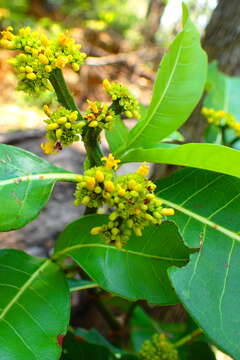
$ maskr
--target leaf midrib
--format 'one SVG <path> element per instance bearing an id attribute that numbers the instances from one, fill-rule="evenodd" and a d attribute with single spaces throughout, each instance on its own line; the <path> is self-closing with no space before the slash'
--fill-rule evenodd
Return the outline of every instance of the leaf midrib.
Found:
<path id="1" fill-rule="evenodd" d="M 122 252 L 125 253 L 139 256 L 154 259 L 165 261 L 180 262 L 185 262 L 189 260 L 188 258 L 184 258 L 182 259 L 176 258 L 164 257 L 156 255 L 148 254 L 135 251 L 122 248 L 123 249 L 118 249 L 115 247 L 107 245 L 95 243 L 90 243 L 92 244 L 80 244 L 74 245 L 64 249 L 64 250 L 55 253 L 55 254 L 52 259 L 56 259 L 64 254 L 76 249 L 79 249 L 85 247 L 93 247 L 104 248 L 109 250 Z"/>
<path id="2" fill-rule="evenodd" d="M 136 134 L 128 144 L 128 146 L 134 143 L 134 142 L 141 134 L 149 124 L 151 121 L 155 113 L 163 100 L 165 96 L 167 91 L 169 88 L 171 84 L 171 81 L 175 73 L 178 63 L 179 59 L 182 49 L 182 45 L 184 38 L 185 32 L 185 28 L 182 32 L 182 39 L 181 44 L 179 47 L 174 66 L 168 80 L 167 85 L 164 90 L 162 95 L 156 105 L 152 111 L 152 113 L 149 117 L 147 121 L 145 123 L 139 130 Z M 179 36 L 181 35 L 180 33 Z M 147 114 L 146 117 L 147 119 Z"/>
<path id="3" fill-rule="evenodd" d="M 207 218 L 202 216 L 175 203 L 161 197 L 158 197 L 163 203 L 187 215 L 210 227 L 216 230 L 237 241 L 240 242 L 240 235 L 212 221 Z"/>
<path id="4" fill-rule="evenodd" d="M 22 176 L 20 176 L 13 178 L 5 180 L 0 180 L 0 187 L 6 185 L 13 184 L 17 185 L 25 181 L 32 181 L 49 180 L 62 181 L 77 182 L 77 177 L 79 177 L 79 174 L 72 173 L 68 173 L 62 172 L 64 173 L 42 173 L 31 175 L 33 174 Z"/>
<path id="5" fill-rule="evenodd" d="M 28 288 L 34 281 L 38 276 L 51 262 L 51 260 L 46 260 L 29 278 L 19 290 L 16 294 L 3 310 L 1 314 L 0 315 L 0 321 L 3 320 L 3 319 L 7 313 L 15 303 L 17 303 L 18 300 Z"/>

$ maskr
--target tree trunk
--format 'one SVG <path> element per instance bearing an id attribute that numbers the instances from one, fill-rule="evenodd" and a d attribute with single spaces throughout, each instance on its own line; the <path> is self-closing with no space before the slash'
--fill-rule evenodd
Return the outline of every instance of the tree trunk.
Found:
<path id="1" fill-rule="evenodd" d="M 143 28 L 142 32 L 145 38 L 145 42 L 148 43 L 155 43 L 155 37 L 156 33 L 158 30 L 163 13 L 167 2 L 163 0 L 150 0 L 149 3 L 146 16 L 144 28 Z"/>
<path id="2" fill-rule="evenodd" d="M 219 0 L 216 8 L 213 13 L 209 23 L 206 28 L 205 35 L 203 39 L 203 46 L 207 52 L 209 57 L 209 61 L 216 60 L 219 62 L 219 66 L 222 71 L 230 75 L 240 75 L 240 5 L 239 0 Z"/>
<path id="3" fill-rule="evenodd" d="M 220 70 L 230 75 L 240 75 L 240 5 L 239 0 L 219 0 L 217 6 L 213 12 L 209 22 L 206 28 L 205 34 L 202 42 L 203 46 L 207 53 L 209 58 L 209 62 L 216 60 L 218 61 Z M 183 127 L 183 135 L 185 136 L 187 141 L 201 141 L 207 124 L 200 112 L 203 100 L 202 98 L 200 102 L 189 119 Z"/>

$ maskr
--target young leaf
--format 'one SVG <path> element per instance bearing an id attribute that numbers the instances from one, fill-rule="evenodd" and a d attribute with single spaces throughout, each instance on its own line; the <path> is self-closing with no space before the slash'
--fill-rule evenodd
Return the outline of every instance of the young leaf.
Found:
<path id="1" fill-rule="evenodd" d="M 150 148 L 139 148 L 131 150 L 122 155 L 121 160 L 122 163 L 133 162 L 142 162 L 144 161 L 156 163 L 165 163 L 169 164 L 193 167 L 208 170 L 214 171 L 233 176 L 240 177 L 240 170 L 238 165 L 240 161 L 240 152 L 236 150 L 220 145 L 212 144 L 191 143 L 189 144 L 181 145 L 163 144 Z"/>
<path id="2" fill-rule="evenodd" d="M 75 331 L 75 337 L 72 333 L 68 333 L 65 339 L 64 343 L 63 356 L 63 360 L 85 359 L 104 360 L 112 360 L 116 359 L 125 360 L 138 360 L 138 357 L 132 354 L 126 352 L 115 347 L 106 340 L 97 330 L 93 329 L 88 331 L 80 328 Z"/>
<path id="3" fill-rule="evenodd" d="M 178 129 L 187 119 L 200 99 L 205 83 L 207 71 L 207 60 L 205 52 L 201 48 L 199 34 L 194 25 L 190 20 L 186 6 L 183 3 L 183 29 L 171 45 L 169 51 L 164 57 L 161 63 L 157 74 L 153 92 L 152 100 L 145 118 L 136 125 L 130 133 L 127 148 L 131 148 L 139 146 L 147 146 L 155 144 L 168 136 L 174 131 Z"/>
<path id="4" fill-rule="evenodd" d="M 177 299 L 167 276 L 167 268 L 172 265 L 182 266 L 187 263 L 189 256 L 189 250 L 183 244 L 174 224 L 168 222 L 164 223 L 160 226 L 150 226 L 144 230 L 142 237 L 132 236 L 126 247 L 120 250 L 114 246 L 104 243 L 101 238 L 90 234 L 90 230 L 95 226 L 99 226 L 107 222 L 107 216 L 103 215 L 91 215 L 82 218 L 68 225 L 57 241 L 54 256 L 55 259 L 62 256 L 71 256 L 99 285 L 101 287 L 109 291 L 132 300 L 145 299 L 151 303 L 160 304 L 167 304 L 176 303 Z"/>
<path id="5" fill-rule="evenodd" d="M 0 358 L 8 360 L 22 359 L 27 360 L 44 360 L 48 359 L 55 360 L 59 359 L 61 352 L 61 348 L 57 340 L 66 333 L 69 319 L 70 305 L 69 291 L 62 273 L 57 265 L 48 260 L 30 256 L 21 251 L 15 250 L 0 250 L 0 285 L 1 289 L 0 306 Z"/>
<path id="6" fill-rule="evenodd" d="M 117 151 L 118 149 L 126 144 L 128 136 L 128 129 L 119 115 L 115 118 L 113 128 L 110 130 L 105 130 L 105 134 L 109 145 L 110 151 L 113 153 Z"/>
<path id="7" fill-rule="evenodd" d="M 138 306 L 139 307 L 136 307 L 132 315 L 131 322 L 131 341 L 134 352 L 135 351 L 139 352 L 142 345 L 144 341 L 151 339 L 152 336 L 160 330 L 157 324 Z"/>
<path id="8" fill-rule="evenodd" d="M 176 291 L 185 306 L 213 342 L 236 359 L 240 358 L 239 330 L 240 322 L 239 310 L 240 304 L 240 284 L 239 280 L 240 276 L 239 260 L 240 256 L 239 216 L 240 206 L 240 180 L 237 178 L 195 169 L 185 169 L 177 172 L 168 179 L 164 179 L 158 183 L 158 196 L 169 206 L 175 208 L 176 214 L 173 219 L 179 227 L 180 232 L 186 244 L 192 247 L 200 247 L 199 253 L 192 255 L 189 264 L 180 270 L 175 268 L 170 271 L 170 276 Z"/>
<path id="9" fill-rule="evenodd" d="M 49 199 L 51 193 L 55 182 L 59 180 L 66 181 L 75 181 L 76 175 L 55 166 L 31 153 L 16 147 L 8 145 L 0 144 L 0 201 L 1 205 L 0 218 L 0 231 L 9 231 L 15 229 L 19 229 L 37 217 L 40 211 L 46 204 Z"/>

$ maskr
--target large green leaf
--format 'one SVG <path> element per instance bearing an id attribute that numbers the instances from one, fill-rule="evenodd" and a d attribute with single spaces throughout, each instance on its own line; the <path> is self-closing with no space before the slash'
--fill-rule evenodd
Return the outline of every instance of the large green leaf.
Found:
<path id="1" fill-rule="evenodd" d="M 159 68 L 154 86 L 152 99 L 145 118 L 138 123 L 130 133 L 127 148 L 132 148 L 138 146 L 146 146 L 155 144 L 170 135 L 173 131 L 178 129 L 187 119 L 200 99 L 205 83 L 207 71 L 207 60 L 205 52 L 201 48 L 199 34 L 189 17 L 187 8 L 183 4 L 183 29 L 171 45 L 169 51 L 164 57 Z"/>
<path id="2" fill-rule="evenodd" d="M 189 143 L 191 144 L 180 145 L 164 144 L 151 148 L 139 148 L 131 150 L 122 155 L 121 162 L 125 163 L 130 162 L 142 162 L 144 161 L 156 163 L 164 163 L 192 167 L 214 171 L 229 175 L 240 177 L 240 151 L 223 146 L 214 144 L 205 144 Z"/>
<path id="3" fill-rule="evenodd" d="M 99 236 L 94 236 L 90 234 L 91 227 L 99 226 L 107 222 L 107 216 L 103 215 L 91 215 L 82 218 L 68 225 L 61 235 L 56 244 L 54 259 L 62 255 L 66 256 L 70 256 L 103 288 L 109 291 L 132 300 L 145 299 L 151 303 L 160 304 L 168 304 L 178 302 L 167 275 L 167 268 L 172 265 L 182 266 L 187 263 L 188 259 L 189 251 L 183 244 L 174 224 L 167 222 L 159 226 L 152 226 L 145 229 L 142 237 L 132 236 L 126 247 L 120 250 L 114 246 L 103 243 Z"/>
<path id="4" fill-rule="evenodd" d="M 66 171 L 22 149 L 12 146 L 1 144 L 0 147 L 0 201 L 1 205 L 0 216 L 0 231 L 7 231 L 20 228 L 38 216 L 39 212 L 45 205 L 49 198 L 55 182 L 59 180 L 66 181 L 75 181 L 76 175 Z"/>
<path id="5" fill-rule="evenodd" d="M 30 256 L 21 251 L 15 250 L 0 250 L 0 287 L 1 291 L 0 304 L 0 358 L 6 360 L 47 360 L 58 360 L 61 353 L 61 348 L 58 344 L 58 337 L 66 333 L 69 319 L 70 305 L 69 290 L 62 273 L 57 265 L 48 260 Z"/>
<path id="6" fill-rule="evenodd" d="M 176 209 L 176 215 L 172 218 L 177 224 L 185 243 L 192 247 L 199 247 L 200 251 L 192 256 L 188 265 L 180 270 L 174 268 L 169 272 L 175 289 L 183 303 L 205 332 L 217 345 L 236 359 L 240 359 L 240 348 L 239 337 L 240 317 L 239 313 L 240 301 L 240 270 L 239 266 L 240 250 L 239 220 L 240 202 L 240 180 L 237 178 L 195 169 L 183 169 L 169 178 L 158 182 L 158 195 L 167 205 Z"/>

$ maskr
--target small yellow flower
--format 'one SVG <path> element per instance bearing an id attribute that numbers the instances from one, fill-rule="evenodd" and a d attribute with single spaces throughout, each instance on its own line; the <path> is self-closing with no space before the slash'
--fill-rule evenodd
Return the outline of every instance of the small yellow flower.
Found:
<path id="1" fill-rule="evenodd" d="M 51 112 L 47 104 L 46 103 L 43 107 L 43 109 L 45 113 L 48 117 L 51 117 Z"/>
<path id="2" fill-rule="evenodd" d="M 175 213 L 174 209 L 168 208 L 164 208 L 161 210 L 161 214 L 167 216 L 171 216 L 175 214 Z"/>
<path id="3" fill-rule="evenodd" d="M 138 168 L 138 171 L 137 169 L 136 173 L 145 177 L 147 177 L 149 173 L 149 166 L 144 163 Z"/>
<path id="4" fill-rule="evenodd" d="M 120 164 L 120 160 L 115 159 L 111 153 L 110 153 L 108 157 L 102 157 L 101 160 L 104 161 L 105 161 L 105 167 L 109 169 L 114 169 L 115 171 L 118 167 L 119 162 Z"/>
<path id="5" fill-rule="evenodd" d="M 86 186 L 89 191 L 93 191 L 95 187 L 96 183 L 95 179 L 93 178 L 95 177 L 88 177 L 86 181 Z"/>
<path id="6" fill-rule="evenodd" d="M 55 66 L 61 69 L 63 69 L 66 65 L 68 62 L 68 58 L 66 57 L 60 56 L 62 57 L 58 57 L 55 63 Z"/>
<path id="7" fill-rule="evenodd" d="M 111 89 L 111 85 L 109 81 L 110 80 L 104 79 L 103 82 L 103 86 L 106 91 L 110 89 Z"/>
<path id="8" fill-rule="evenodd" d="M 45 154 L 50 155 L 50 154 L 54 154 L 57 152 L 53 150 L 55 149 L 54 148 L 55 142 L 51 140 L 50 140 L 46 142 L 41 144 L 42 145 L 40 145 Z"/>
<path id="9" fill-rule="evenodd" d="M 39 56 L 38 56 L 41 63 L 47 65 L 48 65 L 49 61 L 47 57 L 43 54 L 39 54 Z"/>
<path id="10" fill-rule="evenodd" d="M 104 187 L 106 191 L 111 192 L 109 193 L 113 192 L 113 191 L 115 187 L 112 181 L 108 180 L 110 181 L 107 181 L 104 183 Z"/>

